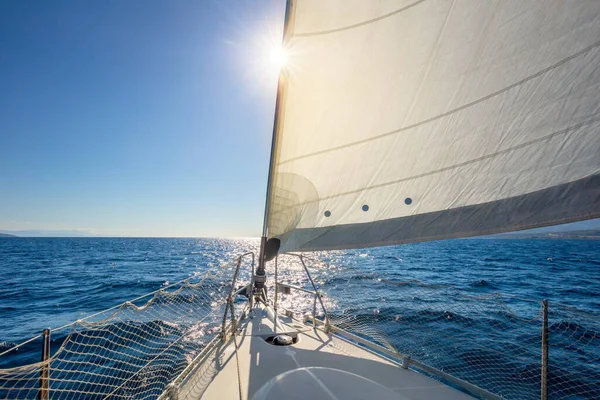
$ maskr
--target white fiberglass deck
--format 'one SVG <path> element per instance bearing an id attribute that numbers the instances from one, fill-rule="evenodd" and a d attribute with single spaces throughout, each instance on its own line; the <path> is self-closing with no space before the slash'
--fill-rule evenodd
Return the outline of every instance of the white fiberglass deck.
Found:
<path id="1" fill-rule="evenodd" d="M 284 332 L 299 332 L 297 343 L 289 346 L 276 346 L 268 343 L 263 339 L 273 335 L 273 324 L 264 309 L 257 308 L 240 323 L 240 332 L 236 337 L 238 349 L 236 362 L 235 344 L 232 338 L 226 344 L 219 344 L 181 386 L 178 399 L 250 399 L 263 400 L 286 399 L 383 399 L 441 399 L 450 400 L 471 399 L 473 398 L 438 381 L 411 370 L 402 369 L 399 365 L 342 339 L 285 317 L 278 319 Z M 241 396 L 238 390 L 241 382 Z"/>

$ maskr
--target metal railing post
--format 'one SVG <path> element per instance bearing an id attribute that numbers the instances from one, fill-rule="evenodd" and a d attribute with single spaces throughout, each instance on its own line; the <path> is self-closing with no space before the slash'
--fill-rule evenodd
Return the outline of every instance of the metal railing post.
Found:
<path id="1" fill-rule="evenodd" d="M 278 317 L 278 258 L 276 255 L 275 260 L 275 280 L 274 301 L 274 331 L 275 335 L 277 333 Z"/>
<path id="2" fill-rule="evenodd" d="M 548 342 L 548 303 L 547 299 L 542 301 L 543 313 L 542 340 L 542 349 L 541 372 L 541 400 L 548 400 L 548 349 L 549 351 Z"/>
<path id="3" fill-rule="evenodd" d="M 401 367 L 406 370 L 408 369 L 410 364 L 411 360 L 410 356 L 406 355 L 404 355 L 402 359 L 402 363 Z"/>
<path id="4" fill-rule="evenodd" d="M 242 257 L 244 256 L 240 256 L 237 260 L 236 270 L 235 271 L 232 280 L 230 292 L 225 305 L 224 316 L 223 314 L 221 334 L 223 342 L 225 342 L 227 338 L 226 325 L 227 320 L 228 306 L 232 306 L 231 307 L 232 318 L 235 318 L 234 311 L 234 307 L 233 307 L 235 287 L 240 269 L 241 265 Z M 236 327 L 231 327 L 234 329 Z"/>
<path id="5" fill-rule="evenodd" d="M 316 291 L 314 295 L 313 306 L 313 312 L 312 314 L 314 318 L 313 319 L 313 328 L 317 327 L 316 326 L 316 322 L 315 321 L 317 313 L 317 309 L 316 307 L 317 301 L 317 297 L 318 295 Z"/>
<path id="6" fill-rule="evenodd" d="M 40 389 L 38 393 L 38 400 L 49 400 L 49 369 L 50 347 L 50 329 L 48 328 L 43 330 L 43 336 L 42 351 L 41 360 L 42 364 L 40 374 Z"/>
<path id="7" fill-rule="evenodd" d="M 330 327 L 329 318 L 328 314 L 323 302 L 320 294 L 313 280 L 305 263 L 302 255 L 299 255 L 300 260 L 303 267 L 309 280 L 310 281 L 315 293 L 315 295 L 319 301 L 324 313 L 326 330 L 328 333 Z M 316 315 L 314 315 L 315 317 L 316 319 Z"/>

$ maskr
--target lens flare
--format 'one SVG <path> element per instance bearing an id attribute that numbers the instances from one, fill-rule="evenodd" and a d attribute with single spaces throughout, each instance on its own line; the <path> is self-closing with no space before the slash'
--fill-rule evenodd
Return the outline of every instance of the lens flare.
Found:
<path id="1" fill-rule="evenodd" d="M 225 40 L 230 53 L 235 61 L 234 65 L 238 68 L 239 73 L 237 74 L 252 95 L 268 98 L 273 97 L 277 91 L 277 86 L 282 76 L 289 76 L 296 68 L 297 50 L 288 44 L 282 44 L 283 22 L 284 9 L 280 7 L 274 14 L 253 20 L 251 24 L 240 24 L 238 29 L 233 31 L 234 36 Z"/>
<path id="2" fill-rule="evenodd" d="M 278 46 L 274 46 L 271 50 L 270 59 L 269 61 L 271 65 L 279 70 L 286 66 L 288 60 L 288 56 L 286 50 L 280 45 Z"/>

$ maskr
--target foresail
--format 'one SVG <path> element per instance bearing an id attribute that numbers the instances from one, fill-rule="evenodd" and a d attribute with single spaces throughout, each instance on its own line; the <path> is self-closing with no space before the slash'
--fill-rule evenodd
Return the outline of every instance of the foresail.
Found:
<path id="1" fill-rule="evenodd" d="M 268 235 L 282 239 L 282 250 L 310 250 L 364 247 L 488 234 L 600 217 L 600 1 L 559 1 L 399 0 L 395 1 L 357 0 L 294 0 L 292 5 L 286 42 L 290 58 L 283 81 L 268 211 Z"/>

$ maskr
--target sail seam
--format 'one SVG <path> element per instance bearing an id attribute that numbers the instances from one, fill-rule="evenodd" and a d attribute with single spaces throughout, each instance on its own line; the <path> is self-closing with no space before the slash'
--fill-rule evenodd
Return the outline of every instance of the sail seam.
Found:
<path id="1" fill-rule="evenodd" d="M 304 37 L 317 36 L 340 32 L 352 29 L 373 23 L 390 17 L 403 12 L 417 5 L 426 1 L 427 0 L 419 0 L 399 9 L 373 19 L 350 25 L 333 29 L 320 31 L 308 32 L 300 33 L 296 33 L 291 36 L 295 37 Z"/>
<path id="2" fill-rule="evenodd" d="M 600 40 L 581 50 L 538 72 L 508 86 L 471 102 L 443 113 L 410 125 L 372 137 L 354 142 L 330 148 L 281 161 L 276 165 L 281 165 L 295 161 L 339 150 L 373 141 L 399 133 L 410 130 L 415 128 L 443 118 L 483 102 L 517 87 L 529 81 L 547 73 L 565 64 L 574 59 L 579 57 L 600 46 Z"/>
<path id="3" fill-rule="evenodd" d="M 444 172 L 457 168 L 463 167 L 472 164 L 520 149 L 541 142 L 552 139 L 557 136 L 563 135 L 577 129 L 589 124 L 600 121 L 600 116 L 598 116 L 579 123 L 561 130 L 552 133 L 537 139 L 483 156 L 446 167 L 420 174 L 392 181 L 386 182 L 357 189 L 301 203 L 295 204 L 289 208 L 305 205 L 335 198 L 351 194 L 359 193 L 367 190 L 371 190 L 400 183 Z"/>

